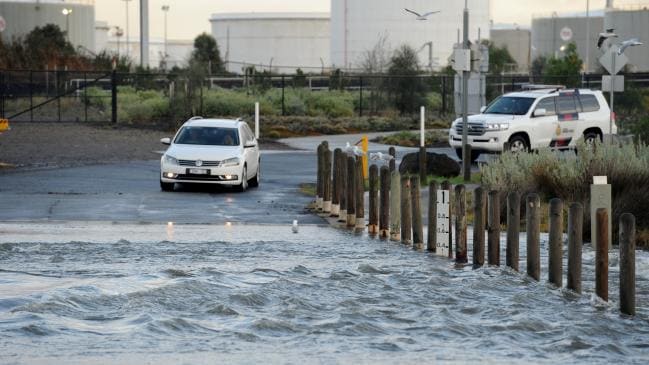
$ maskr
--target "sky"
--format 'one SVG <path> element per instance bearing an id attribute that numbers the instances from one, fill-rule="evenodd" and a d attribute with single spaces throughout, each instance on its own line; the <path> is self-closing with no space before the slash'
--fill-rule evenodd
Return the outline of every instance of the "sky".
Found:
<path id="1" fill-rule="evenodd" d="M 161 10 L 162 5 L 169 5 L 170 9 L 168 15 L 168 39 L 192 39 L 202 32 L 210 32 L 209 18 L 212 13 L 223 12 L 282 12 L 329 11 L 330 0 L 149 0 L 150 22 L 150 37 L 155 38 L 162 38 L 164 34 L 164 16 Z M 543 15 L 550 15 L 553 11 L 562 12 L 585 12 L 587 0 L 491 0 L 491 12 L 494 23 L 518 24 L 522 26 L 530 26 L 532 14 Z M 126 23 L 126 2 L 122 0 L 95 0 L 96 10 L 96 20 L 108 21 L 111 26 L 119 26 L 125 29 Z M 139 26 L 138 14 L 139 0 L 132 0 L 129 4 L 129 32 L 132 37 L 137 37 Z M 606 0 L 590 0 L 590 9 L 602 9 L 605 5 Z M 616 0 L 617 4 L 636 4 L 649 1 L 645 0 Z M 440 0 L 431 0 L 432 7 Z M 409 0 L 401 0 L 406 5 Z"/>

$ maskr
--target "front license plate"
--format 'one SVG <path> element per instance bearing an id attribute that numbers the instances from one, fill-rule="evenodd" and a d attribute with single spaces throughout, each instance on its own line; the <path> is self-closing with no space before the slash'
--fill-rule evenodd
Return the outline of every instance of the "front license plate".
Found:
<path id="1" fill-rule="evenodd" d="M 202 169 L 192 168 L 187 170 L 189 174 L 198 175 L 209 175 L 210 171 L 211 170 L 206 169 Z"/>

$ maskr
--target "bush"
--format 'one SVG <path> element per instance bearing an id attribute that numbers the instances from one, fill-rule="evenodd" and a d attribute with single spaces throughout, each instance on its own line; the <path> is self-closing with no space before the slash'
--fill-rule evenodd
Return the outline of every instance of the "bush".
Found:
<path id="1" fill-rule="evenodd" d="M 351 93 L 343 91 L 331 91 L 327 92 L 305 92 L 307 109 L 307 114 L 311 116 L 325 116 L 334 118 L 345 117 L 350 117 L 354 115 L 354 97 Z"/>
<path id="2" fill-rule="evenodd" d="M 613 236 L 616 240 L 619 219 L 622 213 L 631 213 L 635 215 L 638 229 L 649 229 L 649 212 L 646 208 L 649 204 L 649 162 L 649 147 L 644 144 L 634 145 L 598 144 L 591 146 L 580 144 L 577 155 L 543 150 L 537 153 L 525 154 L 504 153 L 499 159 L 484 167 L 482 171 L 482 181 L 488 188 L 506 192 L 515 191 L 524 195 L 533 192 L 539 192 L 544 199 L 559 197 L 565 202 L 581 202 L 584 206 L 584 237 L 589 237 L 590 229 L 590 188 L 593 176 L 607 176 L 612 188 L 613 203 L 611 212 L 614 224 Z"/>

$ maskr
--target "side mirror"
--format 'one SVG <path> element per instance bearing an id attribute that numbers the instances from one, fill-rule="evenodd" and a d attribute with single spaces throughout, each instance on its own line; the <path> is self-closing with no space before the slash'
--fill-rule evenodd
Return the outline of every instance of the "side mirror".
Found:
<path id="1" fill-rule="evenodd" d="M 484 112 L 487 108 L 486 106 L 482 106 L 480 109 L 480 113 L 484 113 Z"/>
<path id="2" fill-rule="evenodd" d="M 546 115 L 547 113 L 546 109 L 542 108 L 539 108 L 535 110 L 533 114 L 534 117 L 541 117 Z"/>
<path id="3" fill-rule="evenodd" d="M 253 140 L 252 140 L 245 142 L 244 147 L 245 148 L 250 148 L 255 147 L 257 146 L 257 142 Z"/>
<path id="4" fill-rule="evenodd" d="M 171 143 L 171 139 L 167 137 L 160 139 L 160 142 L 165 145 L 170 145 Z"/>

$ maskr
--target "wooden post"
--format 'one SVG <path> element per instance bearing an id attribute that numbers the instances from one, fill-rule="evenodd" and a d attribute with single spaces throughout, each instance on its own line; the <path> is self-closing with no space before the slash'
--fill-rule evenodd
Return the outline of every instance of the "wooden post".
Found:
<path id="1" fill-rule="evenodd" d="M 437 226 L 437 194 L 438 186 L 436 181 L 431 181 L 429 185 L 428 217 L 427 247 L 428 252 L 436 252 Z"/>
<path id="2" fill-rule="evenodd" d="M 581 294 L 582 246 L 583 242 L 582 238 L 583 232 L 583 206 L 579 203 L 574 203 L 570 205 L 568 219 L 568 263 L 567 288 Z"/>
<path id="3" fill-rule="evenodd" d="M 392 172 L 396 170 L 396 149 L 393 147 L 389 147 L 388 153 L 394 158 L 390 160 L 389 165 L 390 172 Z"/>
<path id="4" fill-rule="evenodd" d="M 563 244 L 563 204 L 561 200 L 557 198 L 550 200 L 549 217 L 549 239 L 548 278 L 549 282 L 559 287 L 562 287 L 562 278 Z"/>
<path id="5" fill-rule="evenodd" d="M 452 220 L 455 213 L 455 208 L 453 204 L 453 199 L 451 198 L 452 194 L 451 189 L 451 184 L 447 179 L 441 183 L 441 190 L 449 190 L 449 214 L 450 220 L 449 218 L 448 239 L 449 245 L 448 258 L 451 259 L 453 258 L 453 230 L 452 226 L 453 220 Z"/>
<path id="6" fill-rule="evenodd" d="M 535 280 L 540 280 L 540 197 L 536 194 L 528 194 L 526 204 L 526 220 L 527 242 L 527 274 Z"/>
<path id="7" fill-rule="evenodd" d="M 340 161 L 339 165 L 340 192 L 340 208 L 339 217 L 338 221 L 346 223 L 347 219 L 347 206 L 348 196 L 347 159 L 348 161 L 346 153 L 341 153 L 339 157 Z"/>
<path id="8" fill-rule="evenodd" d="M 620 252 L 619 256 L 620 272 L 620 309 L 622 313 L 634 316 L 636 312 L 635 293 L 635 218 L 632 214 L 625 213 L 620 217 L 619 240 L 619 246 Z"/>
<path id="9" fill-rule="evenodd" d="M 378 193 L 379 183 L 378 166 L 373 164 L 369 169 L 369 222 L 368 229 L 369 233 L 374 235 L 378 234 L 379 226 L 379 202 Z"/>
<path id="10" fill-rule="evenodd" d="M 329 149 L 325 149 L 324 154 L 323 179 L 323 213 L 331 213 L 332 197 L 332 191 L 331 187 L 332 181 L 331 177 L 332 173 L 332 153 Z"/>
<path id="11" fill-rule="evenodd" d="M 324 161 L 324 156 L 323 158 L 324 150 L 324 146 L 321 142 L 317 149 L 317 169 L 316 192 L 316 210 L 321 211 L 323 207 L 323 185 L 322 181 Z"/>
<path id="12" fill-rule="evenodd" d="M 474 214 L 473 237 L 473 264 L 474 268 L 480 267 L 484 265 L 485 253 L 485 234 L 486 212 L 486 206 L 485 191 L 482 186 L 478 186 L 474 191 Z"/>
<path id="13" fill-rule="evenodd" d="M 389 167 L 384 165 L 380 170 L 380 178 L 381 182 L 380 191 L 380 206 L 379 229 L 379 234 L 381 238 L 388 238 L 389 236 L 390 203 L 390 176 Z"/>
<path id="14" fill-rule="evenodd" d="M 488 264 L 499 266 L 500 264 L 500 205 L 499 192 L 494 190 L 493 190 L 488 193 L 488 219 L 487 223 L 488 237 Z"/>
<path id="15" fill-rule="evenodd" d="M 391 171 L 390 194 L 390 239 L 394 241 L 401 241 L 401 177 L 399 172 L 395 170 Z"/>
<path id="16" fill-rule="evenodd" d="M 599 208 L 596 212 L 596 232 L 597 236 L 596 255 L 596 295 L 600 297 L 603 301 L 608 301 L 608 250 L 609 246 L 608 237 L 608 211 L 604 208 Z"/>
<path id="17" fill-rule="evenodd" d="M 519 272 L 519 247 L 520 225 L 520 195 L 516 192 L 510 192 L 507 197 L 507 230 L 506 253 L 506 265 Z"/>
<path id="18" fill-rule="evenodd" d="M 342 154 L 342 150 L 339 148 L 335 148 L 333 156 L 333 173 L 332 196 L 331 217 L 339 217 L 340 211 L 340 170 L 340 155 Z"/>
<path id="19" fill-rule="evenodd" d="M 412 243 L 412 235 L 411 196 L 410 198 L 411 192 L 410 180 L 408 176 L 405 175 L 401 177 L 401 242 L 408 245 Z"/>
<path id="20" fill-rule="evenodd" d="M 456 263 L 468 263 L 467 248 L 467 226 L 465 185 L 457 185 L 455 188 L 456 214 L 455 228 L 456 234 Z"/>
<path id="21" fill-rule="evenodd" d="M 355 211 L 356 201 L 355 194 L 356 196 L 356 163 L 354 157 L 348 155 L 347 160 L 347 210 L 346 219 L 347 227 L 354 228 L 356 224 L 356 215 Z"/>
<path id="22" fill-rule="evenodd" d="M 365 229 L 365 222 L 364 195 L 365 187 L 364 185 L 365 181 L 364 176 L 363 161 L 362 157 L 357 157 L 356 160 L 356 192 L 355 196 L 356 200 L 355 212 L 356 212 L 355 228 L 360 229 Z"/>
<path id="23" fill-rule="evenodd" d="M 419 175 L 421 183 L 421 184 L 425 184 L 427 179 L 427 153 L 426 148 L 422 146 L 419 150 L 418 158 L 419 166 Z"/>
<path id="24" fill-rule="evenodd" d="M 423 233 L 423 227 L 421 206 L 420 199 L 420 180 L 419 176 L 413 176 L 410 178 L 411 190 L 411 196 L 412 218 L 412 234 L 413 248 L 417 250 L 423 249 L 424 240 Z"/>
<path id="25" fill-rule="evenodd" d="M 463 171 L 463 175 L 464 181 L 468 183 L 469 182 L 471 181 L 471 171 L 470 167 L 471 163 L 471 155 L 472 153 L 470 144 L 466 144 L 466 148 L 464 151 L 465 155 L 463 155 L 463 161 L 469 161 L 469 163 L 465 164 L 462 165 L 466 167 Z"/>

